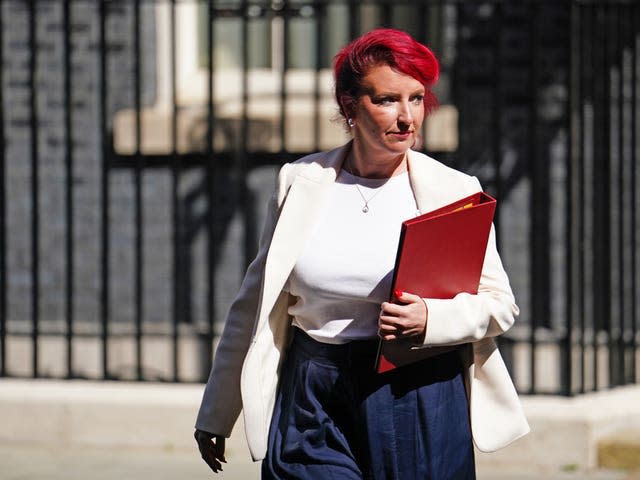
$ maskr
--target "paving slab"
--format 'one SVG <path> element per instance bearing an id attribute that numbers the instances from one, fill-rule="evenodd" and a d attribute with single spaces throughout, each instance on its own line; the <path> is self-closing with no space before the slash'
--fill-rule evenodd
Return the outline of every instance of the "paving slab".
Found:
<path id="1" fill-rule="evenodd" d="M 237 455 L 229 457 L 223 473 L 214 475 L 200 459 L 196 450 L 166 450 L 133 448 L 127 449 L 99 448 L 61 448 L 23 445 L 12 446 L 0 445 L 0 480 L 180 480 L 184 479 L 195 480 L 260 480 L 259 464 L 250 461 L 246 455 Z M 637 477 L 624 471 L 602 470 L 588 472 L 550 471 L 524 467 L 513 468 L 478 466 L 478 480 L 640 480 L 640 473 Z"/>
<path id="2" fill-rule="evenodd" d="M 640 471 L 640 429 L 628 429 L 616 432 L 600 440 L 598 444 L 598 466 L 606 468 L 622 468 L 631 470 Z"/>
<path id="3" fill-rule="evenodd" d="M 2 379 L 0 385 L 0 480 L 63 479 L 121 479 L 214 478 L 199 458 L 193 438 L 193 425 L 203 389 L 202 385 L 141 384 L 120 382 L 54 381 L 21 381 Z M 533 432 L 498 453 L 477 455 L 479 480 L 524 480 L 545 479 L 640 480 L 640 474 L 630 474 L 617 470 L 597 470 L 597 441 L 624 428 L 640 432 L 640 385 L 572 398 L 556 397 L 523 397 L 523 404 Z M 259 465 L 250 462 L 241 417 L 227 445 L 228 466 L 222 478 L 248 480 L 259 478 Z"/>

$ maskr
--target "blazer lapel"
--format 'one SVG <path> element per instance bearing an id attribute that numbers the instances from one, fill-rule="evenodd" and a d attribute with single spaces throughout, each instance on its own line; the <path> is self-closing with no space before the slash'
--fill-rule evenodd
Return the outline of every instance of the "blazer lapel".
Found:
<path id="1" fill-rule="evenodd" d="M 452 188 L 451 184 L 442 175 L 437 172 L 438 165 L 436 161 L 425 155 L 409 149 L 407 158 L 409 175 L 411 185 L 419 211 L 422 214 L 432 211 L 456 200 L 459 195 L 459 191 Z"/>
<path id="2" fill-rule="evenodd" d="M 301 252 L 317 218 L 330 187 L 334 183 L 345 156 L 351 146 L 347 145 L 327 153 L 326 157 L 305 167 L 295 178 L 288 192 L 272 238 L 270 249 L 266 259 L 264 276 L 265 281 L 260 313 L 260 319 L 269 314 Z"/>

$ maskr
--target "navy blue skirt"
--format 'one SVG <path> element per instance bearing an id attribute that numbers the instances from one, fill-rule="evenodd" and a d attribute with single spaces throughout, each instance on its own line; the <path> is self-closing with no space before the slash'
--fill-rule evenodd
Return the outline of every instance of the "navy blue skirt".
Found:
<path id="1" fill-rule="evenodd" d="M 475 479 L 475 465 L 462 365 L 458 352 L 454 351 L 382 374 L 377 374 L 373 368 L 378 340 L 336 345 L 318 343 L 298 329 L 283 368 L 269 435 L 267 455 L 262 464 L 262 479 L 326 479 L 419 480 Z"/>

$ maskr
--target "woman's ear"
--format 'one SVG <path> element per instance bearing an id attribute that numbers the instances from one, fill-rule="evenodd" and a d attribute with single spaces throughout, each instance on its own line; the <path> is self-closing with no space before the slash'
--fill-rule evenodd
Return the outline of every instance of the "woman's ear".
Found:
<path id="1" fill-rule="evenodd" d="M 343 95 L 340 99 L 340 109 L 345 118 L 349 119 L 354 117 L 355 110 L 354 105 L 354 99 L 349 96 Z"/>

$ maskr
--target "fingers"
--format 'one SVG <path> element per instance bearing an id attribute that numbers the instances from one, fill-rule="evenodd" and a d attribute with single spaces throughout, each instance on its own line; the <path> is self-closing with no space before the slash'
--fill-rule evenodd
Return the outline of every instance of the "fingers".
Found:
<path id="1" fill-rule="evenodd" d="M 217 436 L 197 429 L 194 435 L 202 458 L 215 474 L 222 470 L 222 463 L 226 463 L 226 460 L 224 456 L 225 444 L 225 438 L 221 436 Z"/>
<path id="2" fill-rule="evenodd" d="M 394 299 L 402 304 L 415 303 L 422 300 L 420 296 L 398 290 L 396 289 L 393 294 Z"/>
<path id="3" fill-rule="evenodd" d="M 381 309 L 379 317 L 379 336 L 385 340 L 392 340 L 404 337 L 418 336 L 423 335 L 426 330 L 427 311 L 425 302 L 419 296 L 404 292 L 395 291 L 394 296 L 399 303 L 383 302 L 381 305 Z"/>
<path id="4" fill-rule="evenodd" d="M 404 322 L 400 321 L 395 324 L 387 324 L 381 323 L 379 329 L 379 336 L 384 340 L 394 340 L 407 337 L 413 337 L 421 335 L 425 330 L 419 326 L 409 326 Z"/>

